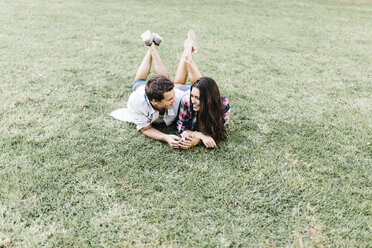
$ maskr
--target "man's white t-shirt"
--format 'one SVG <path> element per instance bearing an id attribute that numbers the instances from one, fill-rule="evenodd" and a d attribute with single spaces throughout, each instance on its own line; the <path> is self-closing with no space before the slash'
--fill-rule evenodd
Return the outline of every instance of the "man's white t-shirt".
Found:
<path id="1" fill-rule="evenodd" d="M 151 105 L 148 98 L 145 93 L 145 86 L 139 86 L 135 91 L 131 93 L 127 103 L 127 108 L 123 108 L 115 110 L 109 115 L 121 121 L 131 122 L 136 124 L 138 130 L 148 126 L 152 123 L 159 123 L 156 121 L 162 117 L 159 115 L 159 111 L 155 110 Z M 175 93 L 175 102 L 171 109 L 166 109 L 163 118 L 164 123 L 168 126 L 177 118 L 178 110 L 180 101 L 185 94 L 185 92 L 174 87 Z"/>

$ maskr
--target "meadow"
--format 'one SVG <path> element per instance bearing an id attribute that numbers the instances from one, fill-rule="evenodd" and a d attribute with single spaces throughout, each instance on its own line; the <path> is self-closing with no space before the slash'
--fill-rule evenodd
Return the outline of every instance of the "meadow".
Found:
<path id="1" fill-rule="evenodd" d="M 204 0 L 156 1 L 114 0 L 101 1 L 89 0 L 1 0 L 0 8 L 0 247 L 371 247 L 372 237 L 372 6 L 371 1 L 311 0 Z M 139 36 L 148 28 L 164 37 L 159 52 L 171 75 L 175 72 L 187 31 L 191 28 L 196 31 L 199 50 L 193 57 L 203 75 L 215 78 L 222 94 L 229 97 L 231 104 L 231 118 L 227 129 L 228 139 L 215 149 L 198 146 L 188 150 L 172 149 L 165 143 L 148 139 L 131 124 L 118 121 L 108 116 L 111 111 L 124 106 L 131 92 L 131 82 L 146 50 Z M 159 128 L 166 133 L 176 133 L 175 126 Z"/>

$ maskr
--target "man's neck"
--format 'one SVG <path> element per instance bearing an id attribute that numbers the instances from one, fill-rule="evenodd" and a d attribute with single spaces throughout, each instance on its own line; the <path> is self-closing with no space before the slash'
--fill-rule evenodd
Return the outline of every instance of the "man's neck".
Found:
<path id="1" fill-rule="evenodd" d="M 153 108 L 154 109 L 158 111 L 160 115 L 164 115 L 164 114 L 166 110 L 167 109 L 159 109 L 150 102 L 150 103 Z"/>

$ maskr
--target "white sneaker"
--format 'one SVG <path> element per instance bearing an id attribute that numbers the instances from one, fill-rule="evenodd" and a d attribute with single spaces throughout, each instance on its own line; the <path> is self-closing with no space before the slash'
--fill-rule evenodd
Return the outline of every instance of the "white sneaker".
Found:
<path id="1" fill-rule="evenodd" d="M 159 46 L 160 44 L 163 40 L 163 38 L 159 35 L 155 33 L 152 33 L 153 39 L 153 43 L 154 41 L 155 45 Z"/>
<path id="2" fill-rule="evenodd" d="M 146 30 L 141 36 L 142 39 L 145 44 L 145 45 L 150 46 L 151 46 L 151 45 L 153 41 L 153 35 L 150 30 Z"/>

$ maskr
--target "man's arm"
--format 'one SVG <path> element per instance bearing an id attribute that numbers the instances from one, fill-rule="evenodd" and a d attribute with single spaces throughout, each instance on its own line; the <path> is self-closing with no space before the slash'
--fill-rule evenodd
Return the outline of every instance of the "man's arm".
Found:
<path id="1" fill-rule="evenodd" d="M 149 125 L 149 126 L 140 129 L 143 134 L 148 137 L 153 139 L 161 141 L 166 142 L 172 147 L 175 148 L 179 148 L 179 142 L 180 138 L 178 136 L 174 135 L 169 135 L 165 134 Z"/>

